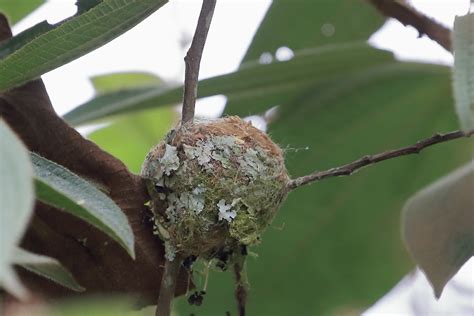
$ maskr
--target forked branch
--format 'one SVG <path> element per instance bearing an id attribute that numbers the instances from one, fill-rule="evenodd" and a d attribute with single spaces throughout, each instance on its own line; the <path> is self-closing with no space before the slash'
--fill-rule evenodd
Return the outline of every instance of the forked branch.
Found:
<path id="1" fill-rule="evenodd" d="M 322 171 L 317 171 L 311 174 L 291 180 L 288 186 L 289 190 L 292 190 L 301 186 L 317 181 L 332 177 L 343 176 L 347 176 L 351 175 L 358 170 L 364 167 L 383 161 L 402 156 L 419 153 L 424 149 L 433 145 L 464 137 L 471 137 L 474 133 L 474 129 L 468 132 L 456 131 L 443 134 L 436 134 L 429 138 L 421 140 L 414 144 L 409 146 L 387 151 L 372 155 L 368 155 L 363 157 L 348 164 Z"/>
<path id="2" fill-rule="evenodd" d="M 184 91 L 182 113 L 182 125 L 193 120 L 195 112 L 195 106 L 197 95 L 198 78 L 199 74 L 200 64 L 205 43 L 212 19 L 216 3 L 216 0 L 203 0 L 203 3 L 194 36 L 190 47 L 185 57 L 185 76 Z"/>
<path id="3" fill-rule="evenodd" d="M 433 19 L 425 15 L 402 1 L 390 0 L 367 0 L 385 16 L 394 18 L 404 25 L 409 25 L 415 28 L 419 32 L 420 36 L 426 34 L 428 37 L 436 42 L 448 51 L 452 51 L 451 37 L 451 33 L 450 29 L 442 25 Z"/>

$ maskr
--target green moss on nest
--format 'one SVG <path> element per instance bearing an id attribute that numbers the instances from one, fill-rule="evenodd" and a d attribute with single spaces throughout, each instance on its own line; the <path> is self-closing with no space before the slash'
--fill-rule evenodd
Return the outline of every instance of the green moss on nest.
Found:
<path id="1" fill-rule="evenodd" d="M 270 224 L 287 193 L 288 176 L 284 164 L 282 152 L 265 134 L 237 117 L 230 117 L 212 121 L 200 122 L 184 126 L 177 130 L 150 151 L 143 166 L 142 175 L 148 179 L 157 232 L 166 243 L 167 258 L 171 261 L 177 251 L 184 256 L 194 255 L 210 259 L 217 253 L 225 249 L 232 249 L 241 245 L 252 245 L 258 242 L 263 231 Z"/>

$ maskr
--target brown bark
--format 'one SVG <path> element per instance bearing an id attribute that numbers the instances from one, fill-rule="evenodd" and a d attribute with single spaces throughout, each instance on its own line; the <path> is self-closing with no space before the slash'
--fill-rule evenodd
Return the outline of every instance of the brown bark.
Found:
<path id="1" fill-rule="evenodd" d="M 86 223 L 72 216 L 41 203 L 36 204 L 34 217 L 22 243 L 23 247 L 33 252 L 51 256 L 57 259 L 70 270 L 81 285 L 86 288 L 86 294 L 99 293 L 124 293 L 136 295 L 138 305 L 142 306 L 156 303 L 164 264 L 163 245 L 152 232 L 152 227 L 145 204 L 149 198 L 144 183 L 140 177 L 129 172 L 123 163 L 83 137 L 56 115 L 41 80 L 39 79 L 25 85 L 0 94 L 0 115 L 19 136 L 30 150 L 62 165 L 79 175 L 86 178 L 104 188 L 110 197 L 115 201 L 128 217 L 134 233 L 136 257 L 135 261 L 115 242 L 98 230 Z M 76 294 L 49 281 L 23 271 L 21 276 L 29 287 L 45 298 L 63 297 Z M 11 37 L 11 32 L 5 17 L 0 14 L 0 41 Z M 178 281 L 177 294 L 185 293 L 187 284 L 187 276 L 183 270 Z"/>
<path id="2" fill-rule="evenodd" d="M 397 20 L 404 25 L 409 25 L 415 28 L 421 36 L 425 34 L 431 39 L 448 51 L 452 52 L 451 34 L 451 30 L 431 18 L 416 10 L 404 1 L 388 0 L 368 0 L 379 12 L 388 17 L 391 17 Z"/>

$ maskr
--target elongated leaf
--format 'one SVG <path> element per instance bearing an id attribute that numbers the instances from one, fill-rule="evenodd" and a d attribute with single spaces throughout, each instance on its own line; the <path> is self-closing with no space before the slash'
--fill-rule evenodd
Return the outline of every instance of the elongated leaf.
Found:
<path id="1" fill-rule="evenodd" d="M 426 275 L 434 290 L 436 297 L 440 296 L 445 285 L 456 273 L 474 254 L 474 160 L 466 165 L 454 171 L 425 188 L 413 196 L 404 207 L 403 215 L 403 233 L 406 244 L 412 256 Z"/>
<path id="2" fill-rule="evenodd" d="M 135 0 L 131 1 L 111 0 L 79 2 L 79 10 L 76 16 L 55 25 L 49 25 L 46 21 L 1 44 L 0 45 L 0 92 L 38 77 L 42 74 L 56 68 L 77 58 L 103 45 L 130 29 L 165 4 L 167 0 Z"/>
<path id="3" fill-rule="evenodd" d="M 125 248 L 130 255 L 134 258 L 134 238 L 133 233 L 127 218 L 117 205 L 106 195 L 92 184 L 76 175 L 65 168 L 53 162 L 32 153 L 31 158 L 33 162 L 36 179 L 35 181 L 37 198 L 43 202 L 70 213 L 86 221 L 104 232 L 114 239 Z"/>
<path id="4" fill-rule="evenodd" d="M 20 248 L 16 248 L 11 262 L 20 266 L 32 272 L 72 290 L 80 292 L 84 291 L 85 289 L 79 285 L 69 271 L 65 268 L 55 259 L 45 256 L 32 253 Z"/>
<path id="5" fill-rule="evenodd" d="M 19 21 L 25 16 L 30 13 L 42 4 L 44 3 L 44 0 L 4 0 L 0 2 L 0 12 L 4 13 L 8 17 L 10 22 L 12 25 Z"/>
<path id="6" fill-rule="evenodd" d="M 145 157 L 151 147 L 158 143 L 169 130 L 177 119 L 177 112 L 170 106 L 140 113 L 132 113 L 114 120 L 111 124 L 89 135 L 89 138 L 105 150 L 121 160 L 133 172 L 139 173 Z M 128 89 L 132 87 L 141 88 L 152 85 L 156 87 L 164 83 L 161 79 L 154 75 L 147 73 L 117 73 L 106 75 L 93 77 L 92 82 L 95 88 L 98 93 L 110 92 L 114 92 L 118 90 Z"/>
<path id="7" fill-rule="evenodd" d="M 25 297 L 27 293 L 17 278 L 11 266 L 13 252 L 25 231 L 33 210 L 34 195 L 33 186 L 33 169 L 30 162 L 27 150 L 18 138 L 11 130 L 1 118 L 0 121 L 0 284 L 9 292 L 19 297 Z"/>
<path id="8" fill-rule="evenodd" d="M 384 63 L 393 62 L 391 54 L 371 48 L 364 43 L 359 42 L 342 45 L 330 45 L 316 49 L 308 50 L 300 52 L 290 61 L 274 63 L 269 65 L 262 65 L 254 62 L 248 64 L 236 72 L 204 80 L 199 83 L 199 97 L 223 94 L 238 100 L 259 105 L 261 109 L 266 109 L 268 105 L 259 103 L 259 99 L 271 97 L 276 101 L 284 102 L 289 91 L 301 90 L 303 88 L 322 89 L 352 72 L 356 73 L 362 69 Z M 154 88 L 141 88 L 125 90 L 100 96 L 82 105 L 63 116 L 71 124 L 76 125 L 103 118 L 110 115 L 146 109 L 180 102 L 182 98 L 182 87 L 171 87 L 162 86 Z M 353 63 L 340 63 L 350 53 L 354 61 Z"/>
<path id="9" fill-rule="evenodd" d="M 96 92 L 99 94 L 101 94 L 134 88 L 143 88 L 145 87 L 162 85 L 163 81 L 157 76 L 151 73 L 141 72 L 123 72 L 96 76 L 90 79 L 91 80 Z"/>
<path id="10" fill-rule="evenodd" d="M 456 17 L 454 25 L 453 36 L 453 44 L 455 57 L 453 83 L 453 88 L 454 92 L 456 109 L 460 122 L 461 128 L 466 131 L 474 128 L 474 13 L 459 17 Z"/>

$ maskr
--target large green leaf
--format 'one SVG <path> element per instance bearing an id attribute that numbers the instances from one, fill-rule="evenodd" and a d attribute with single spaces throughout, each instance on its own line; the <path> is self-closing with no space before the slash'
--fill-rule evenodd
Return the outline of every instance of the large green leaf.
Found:
<path id="1" fill-rule="evenodd" d="M 177 118 L 177 113 L 171 106 L 167 107 L 121 117 L 113 121 L 112 124 L 93 133 L 88 137 L 105 150 L 121 160 L 133 172 L 139 173 L 141 166 L 148 151 L 163 138 Z M 113 92 L 134 87 L 140 89 L 144 87 L 152 85 L 156 87 L 164 83 L 161 79 L 152 74 L 146 73 L 117 73 L 113 74 L 99 76 L 92 78 L 92 82 L 97 92 L 102 93 Z"/>
<path id="2" fill-rule="evenodd" d="M 384 18 L 365 1 L 359 0 L 323 0 L 319 1 L 307 0 L 290 1 L 286 0 L 274 0 L 255 36 L 246 54 L 241 68 L 250 61 L 257 60 L 264 53 L 271 54 L 274 61 L 280 47 L 288 47 L 296 52 L 301 50 L 319 48 L 336 44 L 343 46 L 355 41 L 365 41 L 384 23 Z M 256 98 L 245 103 L 230 96 L 227 103 L 232 108 L 233 113 L 241 115 L 249 115 L 243 104 L 252 107 L 252 113 L 259 113 L 273 106 L 283 104 L 294 98 L 307 93 L 308 86 L 295 86 L 293 94 L 283 91 L 271 98 L 267 95 L 262 98 Z M 353 67 L 359 63 L 361 56 L 355 53 L 353 63 L 346 60 L 342 65 L 340 55 L 332 59 L 322 60 L 316 63 L 306 65 L 309 71 L 317 71 L 319 77 L 330 79 L 330 75 L 322 64 L 326 63 L 339 65 L 339 75 L 345 75 L 343 67 Z M 328 81 L 326 86 L 308 85 L 313 89 L 323 90 L 333 85 Z M 353 50 L 349 45 L 343 54 L 352 54 Z M 294 82 L 290 76 L 285 85 L 290 85 Z M 233 106 L 234 102 L 239 105 L 239 109 Z M 307 81 L 311 81 L 313 76 L 309 75 Z M 366 62 L 370 60 L 370 56 L 366 56 Z M 287 23 L 281 21 L 292 21 Z"/>
<path id="3" fill-rule="evenodd" d="M 9 292 L 19 297 L 26 297 L 26 291 L 18 280 L 14 271 L 11 267 L 14 251 L 25 231 L 33 210 L 34 195 L 33 184 L 33 171 L 27 150 L 18 138 L 2 119 L 0 119 L 0 285 Z"/>
<path id="4" fill-rule="evenodd" d="M 265 110 L 269 105 L 259 100 L 271 98 L 274 102 L 283 102 L 287 100 L 290 92 L 308 88 L 322 90 L 351 73 L 356 73 L 365 68 L 385 63 L 394 63 L 391 54 L 374 49 L 362 42 L 337 45 L 330 45 L 315 49 L 311 49 L 298 52 L 292 60 L 264 65 L 252 61 L 236 72 L 204 80 L 199 83 L 198 93 L 200 97 L 224 94 L 236 100 L 254 105 L 253 109 Z M 180 102 L 182 98 L 182 87 L 169 86 L 163 86 L 126 89 L 102 95 L 82 105 L 63 116 L 70 124 L 77 125 L 103 118 L 110 115 L 146 109 Z M 347 62 L 346 55 L 350 54 L 354 62 Z M 247 109 L 242 109 L 239 114 L 248 115 Z"/>
<path id="5" fill-rule="evenodd" d="M 32 253 L 20 248 L 16 248 L 13 256 L 12 263 L 20 266 L 27 270 L 46 278 L 72 290 L 80 292 L 84 291 L 85 289 L 79 285 L 69 271 L 62 266 L 58 261 L 50 257 L 45 256 Z"/>
<path id="6" fill-rule="evenodd" d="M 92 184 L 76 175 L 67 169 L 57 164 L 42 157 L 32 153 L 31 157 L 34 167 L 36 180 L 35 182 L 37 199 L 48 204 L 70 213 L 86 221 L 92 225 L 98 228 L 122 245 L 131 256 L 134 257 L 134 238 L 133 233 L 127 218 L 120 208 L 105 194 Z"/>
<path id="7" fill-rule="evenodd" d="M 356 40 L 365 40 L 383 24 L 384 18 L 380 15 L 367 3 L 361 0 L 300 0 L 296 1 L 282 0 L 274 0 L 259 28 L 250 46 L 244 59 L 246 61 L 257 60 L 262 53 L 267 52 L 274 54 L 279 47 L 288 47 L 295 51 L 310 47 L 314 47 L 329 44 L 348 42 Z"/>
<path id="8" fill-rule="evenodd" d="M 436 296 L 439 297 L 445 285 L 455 274 L 474 254 L 474 201 L 473 197 L 474 187 L 474 160 L 466 165 L 456 170 L 420 191 L 409 200 L 405 206 L 403 214 L 403 233 L 408 249 L 433 286 Z"/>
<path id="9" fill-rule="evenodd" d="M 139 173 L 145 157 L 149 150 L 161 140 L 170 129 L 177 118 L 177 113 L 172 107 L 167 107 L 141 113 L 128 115 L 128 116 L 119 118 L 110 125 L 91 134 L 89 138 L 97 144 L 103 149 L 121 160 L 132 172 Z"/>
<path id="10" fill-rule="evenodd" d="M 117 73 L 103 75 L 99 75 L 91 78 L 92 83 L 95 89 L 96 93 L 101 94 L 134 88 L 142 88 L 150 86 L 155 86 L 162 85 L 163 81 L 158 77 L 152 73 L 142 72 L 123 72 Z"/>
<path id="11" fill-rule="evenodd" d="M 101 46 L 122 34 L 140 22 L 166 3 L 168 0 L 132 0 L 128 1 L 114 0 L 105 0 L 80 1 L 77 15 L 53 26 L 43 22 L 28 30 L 0 44 L 0 87 L 0 92 L 38 77 L 42 74 L 56 68 L 77 58 Z"/>
<path id="12" fill-rule="evenodd" d="M 259 255 L 258 259 L 248 261 L 250 288 L 249 298 L 249 315 L 338 315 L 351 311 L 356 314 L 385 294 L 412 266 L 400 239 L 400 210 L 405 200 L 418 189 L 470 158 L 469 140 L 464 139 L 434 147 L 417 156 L 396 159 L 365 169 L 350 177 L 330 179 L 296 190 L 289 195 L 272 226 L 264 235 L 262 245 L 254 249 Z M 364 155 L 411 144 L 434 133 L 456 129 L 456 121 L 451 109 L 450 72 L 446 67 L 405 63 L 394 63 L 369 69 L 336 82 L 325 90 L 314 89 L 281 105 L 279 119 L 269 127 L 269 135 L 285 149 L 287 166 L 293 177 L 347 163 Z M 194 312 L 207 315 L 220 315 L 234 306 L 232 276 L 214 272 L 210 277 L 205 301 L 199 310 L 188 306 L 183 299 L 179 310 L 184 314 Z M 253 105 L 249 104 L 236 104 L 229 111 L 254 113 Z M 348 51 L 346 61 L 340 60 L 345 66 L 357 62 Z"/>
<path id="13" fill-rule="evenodd" d="M 30 13 L 46 1 L 42 0 L 3 0 L 0 4 L 0 12 L 4 13 L 8 17 L 11 24 L 14 24 Z"/>

